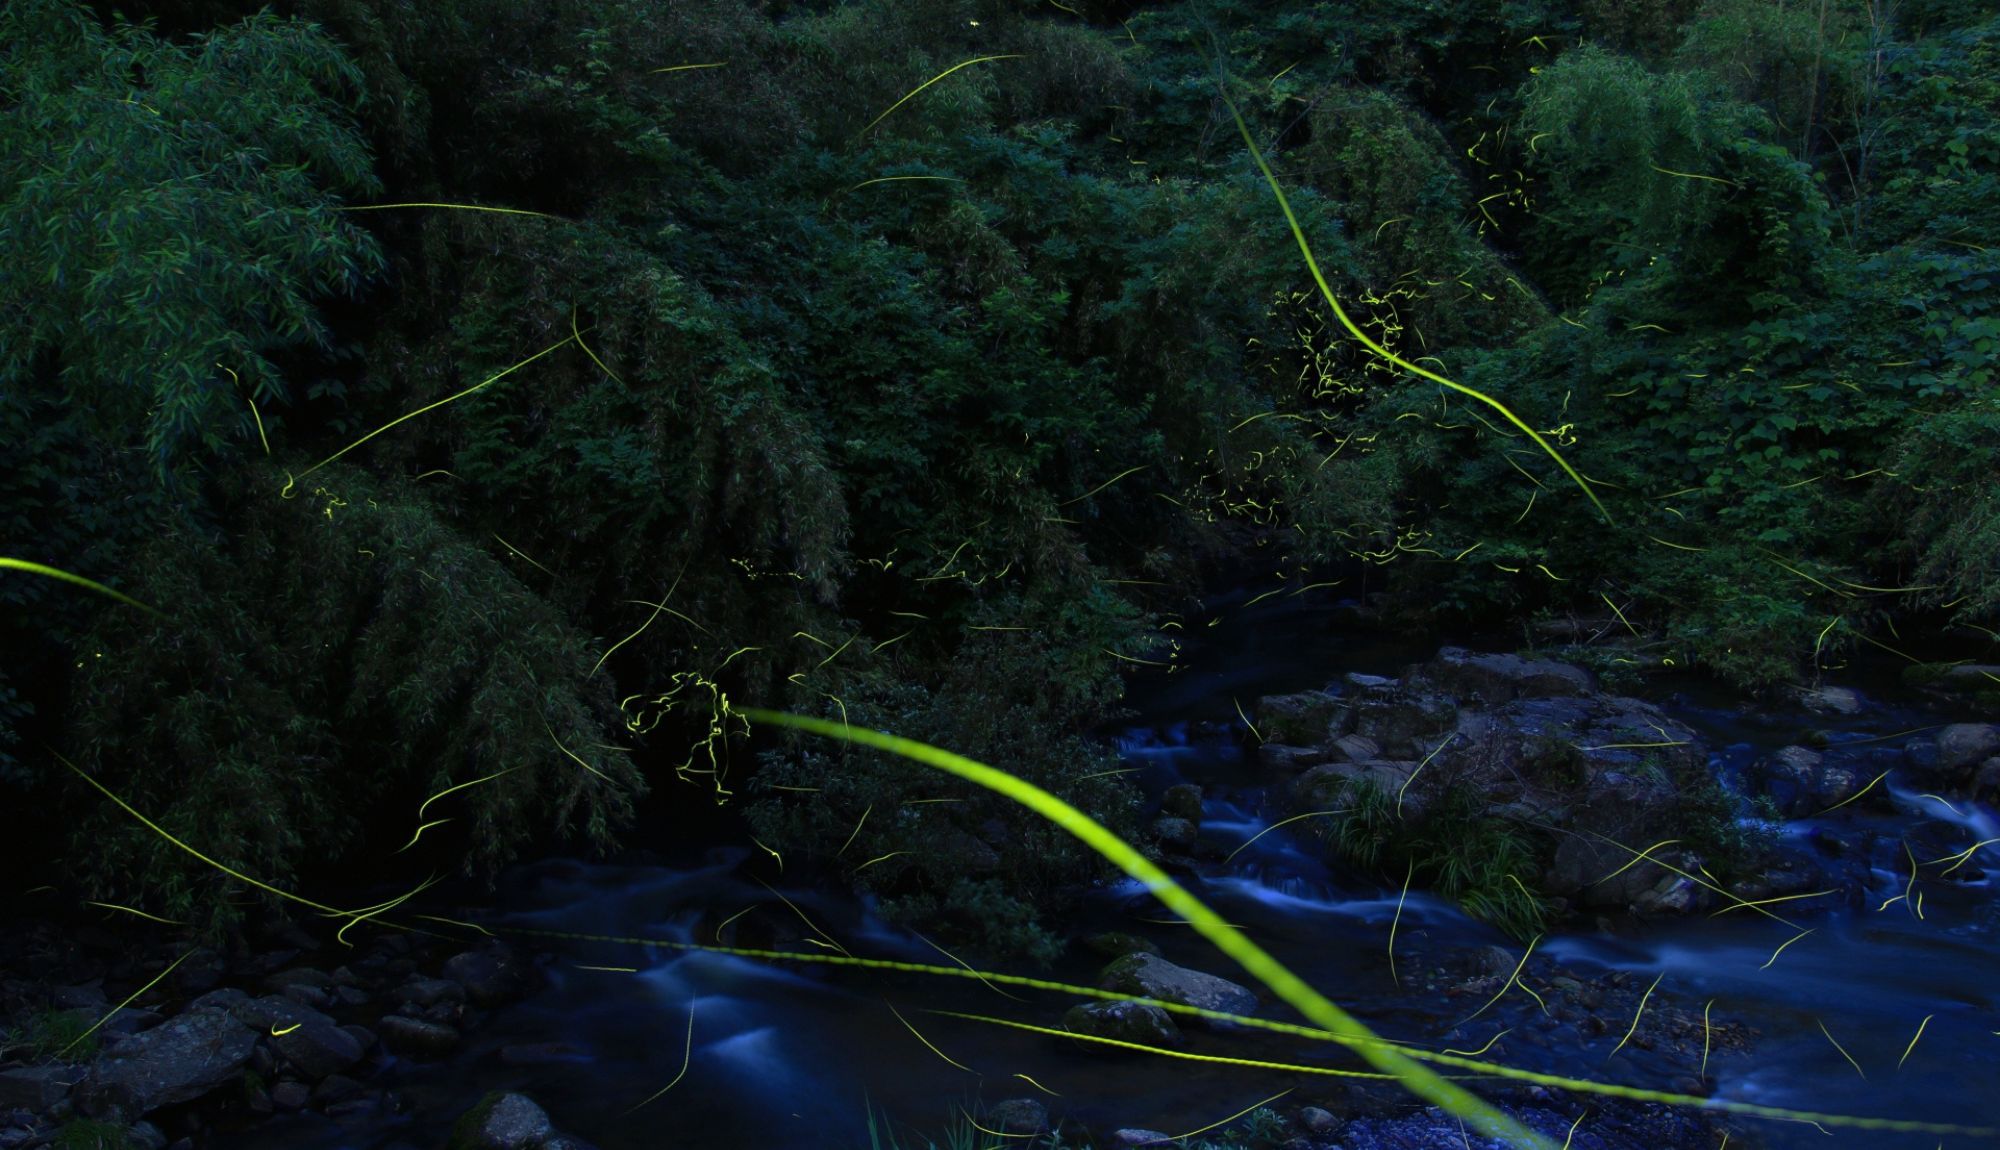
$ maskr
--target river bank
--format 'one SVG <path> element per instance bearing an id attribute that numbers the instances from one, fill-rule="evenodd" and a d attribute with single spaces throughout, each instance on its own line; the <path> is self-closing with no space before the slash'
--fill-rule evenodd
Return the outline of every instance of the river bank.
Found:
<path id="1" fill-rule="evenodd" d="M 1886 1119 L 1990 1125 L 1992 987 L 2000 929 L 1979 850 L 1992 819 L 1975 797 L 1984 763 L 1963 705 L 1876 689 L 1783 706 L 1662 692 L 1644 700 L 1606 694 L 1586 672 L 1537 662 L 1343 635 L 1327 616 L 1292 609 L 1243 622 L 1239 649 L 1193 653 L 1188 674 L 1159 682 L 1115 737 L 1126 769 L 1156 807 L 1153 848 L 1193 891 L 1314 984 L 1393 1039 L 1527 1071 L 1743 1104 Z M 518 1145 L 646 1146 L 868 1146 L 867 1116 L 889 1114 L 900 1146 L 924 1145 L 964 1108 L 983 1121 L 1048 1126 L 1070 1146 L 1138 1144 L 1244 1116 L 1196 1136 L 1217 1145 L 1421 1149 L 1466 1146 L 1454 1121 L 1413 1108 L 1396 1086 L 1322 1074 L 1359 1065 L 1318 1043 L 1258 1031 L 1147 1020 L 1159 1045 L 1214 1061 L 1173 1062 L 998 1023 L 1062 1030 L 1079 998 L 904 971 L 837 969 L 808 961 L 833 945 L 892 962 L 943 966 L 953 961 L 858 900 L 782 873 L 755 847 L 667 847 L 609 865 L 550 859 L 512 870 L 490 902 L 427 900 L 421 935 L 356 927 L 344 948 L 323 922 L 276 930 L 231 953 L 185 952 L 170 930 L 105 910 L 114 925 L 26 913 L 0 953 L 0 1005 L 16 1030 L 44 1032 L 0 1073 L 0 1148 L 47 1145 L 84 1118 L 139 1145 L 396 1148 L 440 1145 L 497 1090 L 536 1100 L 497 1107 Z M 1313 831 L 1357 779 L 1398 795 L 1413 820 L 1443 779 L 1570 841 L 1671 825 L 1683 786 L 1702 777 L 1777 814 L 1741 819 L 1763 853 L 1726 877 L 1713 859 L 1636 838 L 1565 894 L 1546 872 L 1527 876 L 1552 905 L 1533 948 L 1424 884 L 1347 859 Z M 1807 1126 L 1489 1079 L 1474 1087 L 1536 1128 L 1580 1147 L 1809 1146 L 1825 1136 Z M 1123 989 L 1115 970 L 1135 952 L 1223 981 L 1246 1014 L 1283 1015 L 1130 883 L 1096 890 L 1069 923 L 1070 948 L 1039 978 Z M 95 1020 L 177 960 L 179 964 L 97 1031 L 98 1052 L 52 1050 L 50 1040 Z M 1857 1146 L 1935 1146 L 1937 1134 L 1875 1129 L 1840 1134 Z M 1574 748 L 1544 784 L 1518 750 L 1548 743 Z M 796 961 L 674 949 L 674 945 L 797 951 Z"/>

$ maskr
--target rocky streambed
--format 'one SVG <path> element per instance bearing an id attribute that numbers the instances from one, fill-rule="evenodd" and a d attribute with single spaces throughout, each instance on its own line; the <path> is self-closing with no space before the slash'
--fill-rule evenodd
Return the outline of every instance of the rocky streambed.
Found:
<path id="1" fill-rule="evenodd" d="M 2000 776 L 2000 728 L 1833 689 L 1773 712 L 1605 694 L 1589 672 L 1553 661 L 1449 648 L 1407 666 L 1353 667 L 1310 691 L 1218 692 L 1120 736 L 1126 762 L 1158 808 L 1150 848 L 1212 907 L 1388 1038 L 1522 1069 L 1701 1098 L 1894 1120 L 1997 1125 L 1992 977 L 2000 947 L 1983 840 L 2000 838 L 1982 802 Z M 1414 1106 L 1395 1084 L 1339 1074 L 1367 1067 L 1327 1044 L 1121 1003 L 1023 991 L 1006 1000 L 976 982 L 660 949 L 631 939 L 806 951 L 816 930 L 857 952 L 912 963 L 944 962 L 928 943 L 881 921 L 866 902 L 804 886 L 772 889 L 749 850 L 600 867 L 553 859 L 515 871 L 493 907 L 438 909 L 490 932 L 404 933 L 287 926 L 232 952 L 193 951 L 164 931 L 32 919 L 0 939 L 0 1002 L 13 1036 L 0 1069 L 0 1150 L 92 1137 L 129 1146 L 378 1147 L 867 1146 L 869 1116 L 894 1115 L 899 1145 L 919 1145 L 962 1116 L 1018 1144 L 1059 1132 L 1063 1145 L 1142 1145 L 1189 1132 L 1264 1099 L 1206 1138 L 1219 1145 L 1411 1150 L 1482 1145 L 1452 1118 Z M 1132 883 L 1095 892 L 1071 926 L 1074 944 L 1047 977 L 1236 1014 L 1290 1017 Z M 1508 1079 L 1474 1086 L 1528 1125 L 1576 1147 L 1805 1146 L 1825 1137 L 1811 1127 Z M 1878 1128 L 1844 1135 L 1853 1145 L 1932 1147 L 1938 1134 Z M 1063 1030 L 1195 1056 L 1178 1061 L 1058 1036 Z"/>

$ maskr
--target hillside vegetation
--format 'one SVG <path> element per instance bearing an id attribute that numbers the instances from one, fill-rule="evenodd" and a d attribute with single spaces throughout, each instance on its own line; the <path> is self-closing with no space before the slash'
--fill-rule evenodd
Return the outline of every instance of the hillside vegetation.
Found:
<path id="1" fill-rule="evenodd" d="M 610 846 L 648 793 L 678 809 L 744 802 L 758 831 L 992 955 L 1049 953 L 1044 915 L 1097 865 L 1060 833 L 1001 803 L 863 754 L 749 746 L 722 699 L 889 729 L 1006 765 L 1121 830 L 1139 813 L 1107 752 L 1078 736 L 1119 704 L 1122 678 L 1175 665 L 1179 617 L 1210 559 L 1249 557 L 1291 588 L 1365 565 L 1409 621 L 1444 629 L 1618 609 L 1640 662 L 1698 667 L 1749 690 L 1801 681 L 1858 644 L 2000 625 L 2000 265 L 2000 14 L 1972 0 L 1364 0 L 1358 3 L 673 0 L 297 0 L 261 10 L 229 0 L 111 5 L 12 0 L 0 22 L 0 553 L 93 578 L 158 609 L 153 615 L 30 571 L 0 570 L 0 802 L 48 815 L 8 849 L 100 898 L 227 925 L 224 880 L 85 788 L 44 743 L 214 859 L 271 883 L 380 870 L 435 794 L 409 863 L 486 873 L 554 834 Z M 1336 296 L 1374 341 L 1503 402 L 1565 455 L 1605 509 L 1494 411 L 1374 357 L 1337 325 L 1223 103 L 1242 107 Z"/>

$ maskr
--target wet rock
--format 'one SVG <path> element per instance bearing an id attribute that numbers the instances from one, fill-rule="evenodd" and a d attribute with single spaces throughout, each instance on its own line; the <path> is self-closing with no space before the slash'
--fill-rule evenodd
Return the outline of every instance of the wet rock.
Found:
<path id="1" fill-rule="evenodd" d="M 340 1028 L 354 1038 L 364 1052 L 373 1048 L 377 1042 L 377 1038 L 374 1032 L 357 1024 L 345 1024 Z"/>
<path id="2" fill-rule="evenodd" d="M 223 1010 L 191 1009 L 155 1028 L 122 1041 L 117 1048 L 98 1057 L 76 1089 L 77 1108 L 88 1117 L 101 1117 L 114 1113 L 134 1118 L 164 1106 L 197 1098 L 240 1075 L 256 1044 L 256 1032 Z"/>
<path id="3" fill-rule="evenodd" d="M 1909 741 L 1904 748 L 1904 762 L 1912 770 L 1920 774 L 1928 775 L 1936 770 L 1939 759 L 1939 747 L 1936 739 L 1926 738 L 1917 738 Z"/>
<path id="4" fill-rule="evenodd" d="M 2000 665 L 1960 664 L 1942 670 L 1938 679 L 1938 685 L 1948 690 L 1969 693 L 1991 691 L 2000 688 Z"/>
<path id="5" fill-rule="evenodd" d="M 1457 726 L 1459 712 L 1450 699 L 1433 693 L 1399 692 L 1385 695 L 1366 694 L 1354 701 L 1352 732 L 1373 740 L 1381 747 L 1384 755 L 1394 758 L 1420 758 Z"/>
<path id="6" fill-rule="evenodd" d="M 1196 784 L 1182 783 L 1169 787 L 1162 796 L 1161 810 L 1166 815 L 1184 819 L 1199 826 L 1203 816 L 1203 791 Z"/>
<path id="7" fill-rule="evenodd" d="M 1417 765 L 1414 761 L 1369 760 L 1361 762 L 1330 763 L 1311 769 L 1294 781 L 1291 791 L 1293 807 L 1300 811 L 1333 809 L 1343 803 L 1343 794 L 1349 783 L 1369 782 L 1391 795 L 1401 792 Z M 1406 794 L 1405 813 L 1409 815 L 1420 813 L 1422 801 Z"/>
<path id="8" fill-rule="evenodd" d="M 1864 700 L 1858 691 L 1851 688 L 1832 686 L 1823 686 L 1816 688 L 1802 688 L 1797 693 L 1797 699 L 1806 709 L 1823 714 L 1852 715 L 1860 714 L 1865 708 Z"/>
<path id="9" fill-rule="evenodd" d="M 47 1110 L 67 1096 L 81 1073 L 77 1068 L 61 1065 L 16 1067 L 0 1072 L 0 1112 L 17 1108 L 39 1113 Z"/>
<path id="10" fill-rule="evenodd" d="M 411 979 L 391 992 L 389 1000 L 399 1005 L 410 1004 L 422 1007 L 427 1007 L 442 1003 L 464 1003 L 467 997 L 466 988 L 454 980 L 417 977 Z"/>
<path id="11" fill-rule="evenodd" d="M 69 1010 L 74 1009 L 101 1012 L 109 1003 L 100 985 L 92 984 L 55 987 L 49 993 L 49 1006 L 55 1010 Z"/>
<path id="12" fill-rule="evenodd" d="M 1684 876 L 1669 874 L 1653 887 L 1634 898 L 1630 906 L 1633 913 L 1646 916 L 1682 915 L 1693 912 L 1704 905 L 1706 892 L 1700 885 Z"/>
<path id="13" fill-rule="evenodd" d="M 1462 700 L 1477 699 L 1492 707 L 1521 698 L 1589 695 L 1595 691 L 1595 679 L 1587 670 L 1567 664 L 1509 654 L 1475 653 L 1462 648 L 1444 647 L 1433 661 L 1416 669 L 1410 677 L 1433 684 L 1438 689 Z"/>
<path id="14" fill-rule="evenodd" d="M 1258 760 L 1261 765 L 1277 773 L 1294 774 L 1326 761 L 1328 752 L 1318 747 L 1303 747 L 1267 742 L 1257 748 Z"/>
<path id="15" fill-rule="evenodd" d="M 555 1132 L 552 1123 L 541 1107 L 525 1095 L 510 1092 L 491 1094 L 465 1113 L 454 1126 L 447 1150 L 537 1150 Z"/>
<path id="16" fill-rule="evenodd" d="M 277 1110 L 286 1111 L 302 1109 L 311 1101 L 311 1088 L 300 1082 L 288 1080 L 279 1083 L 272 1087 L 269 1093 L 273 1105 Z"/>
<path id="17" fill-rule="evenodd" d="M 1993 801 L 2000 798 L 2000 755 L 1986 760 L 1974 774 L 1972 788 L 1973 796 L 1984 801 Z"/>
<path id="18" fill-rule="evenodd" d="M 441 1059 L 449 1055 L 457 1046 L 460 1039 L 459 1033 L 453 1027 L 397 1015 L 389 1015 L 382 1018 L 377 1029 L 380 1040 L 391 1051 L 414 1059 L 425 1060 Z"/>
<path id="19" fill-rule="evenodd" d="M 1183 818 L 1161 817 L 1154 821 L 1151 828 L 1153 835 L 1162 847 L 1182 852 L 1190 850 L 1198 840 L 1198 829 L 1195 823 Z"/>
<path id="20" fill-rule="evenodd" d="M 1633 866 L 1634 853 L 1615 845 L 1581 837 L 1568 837 L 1558 846 L 1551 866 L 1544 876 L 1543 886 L 1547 891 L 1568 898 L 1583 909 L 1626 909 L 1642 896 L 1657 888 L 1662 881 L 1677 877 L 1653 859 L 1665 861 L 1683 870 L 1692 870 L 1685 855 L 1674 852 L 1656 854 Z"/>
<path id="21" fill-rule="evenodd" d="M 170 982 L 179 993 L 185 995 L 199 995 L 211 991 L 220 985 L 227 973 L 227 962 L 221 954 L 211 949 L 198 949 L 177 966 L 170 977 Z"/>
<path id="22" fill-rule="evenodd" d="M 540 1150 L 598 1150 L 595 1146 L 571 1135 L 559 1133 L 541 1142 Z"/>
<path id="23" fill-rule="evenodd" d="M 447 960 L 443 968 L 444 976 L 462 985 L 471 1001 L 481 1007 L 499 1006 L 524 998 L 540 985 L 540 973 L 510 947 L 500 942 L 490 942 L 479 949 L 461 953 Z"/>
<path id="24" fill-rule="evenodd" d="M 1349 672 L 1343 676 L 1342 682 L 1347 686 L 1359 690 L 1382 689 L 1392 689 L 1398 685 L 1398 680 L 1393 678 L 1356 672 Z"/>
<path id="25" fill-rule="evenodd" d="M 1160 1147 L 1173 1144 L 1174 1136 L 1157 1131 L 1140 1128 L 1122 1128 L 1113 1131 L 1110 1137 L 1111 1146 L 1119 1148 Z"/>
<path id="26" fill-rule="evenodd" d="M 1297 1116 L 1298 1124 L 1309 1133 L 1318 1136 L 1329 1136 L 1336 1132 L 1342 1124 L 1341 1120 L 1325 1109 L 1309 1106 L 1301 1109 Z"/>
<path id="27" fill-rule="evenodd" d="M 2000 725 L 1985 723 L 1960 723 L 1946 726 L 1936 734 L 1937 752 L 1935 774 L 1949 785 L 1964 785 L 1972 781 L 1978 764 L 2000 752 Z"/>
<path id="28" fill-rule="evenodd" d="M 361 1082 L 343 1075 L 336 1074 L 328 1077 L 315 1086 L 311 1093 L 311 1105 L 322 1108 L 357 1097 L 365 1092 L 366 1088 Z"/>
<path id="29" fill-rule="evenodd" d="M 1793 818 L 1814 815 L 1851 798 L 1864 785 L 1860 775 L 1850 763 L 1834 760 L 1810 748 L 1795 745 L 1784 747 L 1751 767 L 1750 776 L 1785 816 Z"/>
<path id="30" fill-rule="evenodd" d="M 1048 1128 L 1048 1112 L 1043 1104 L 1033 1099 L 1023 1098 L 1002 1101 L 987 1109 L 982 1125 L 1006 1135 L 1030 1136 L 1041 1133 Z"/>
<path id="31" fill-rule="evenodd" d="M 1181 967 L 1156 955 L 1138 954 L 1120 959 L 1107 966 L 1100 977 L 1099 985 L 1104 989 L 1138 995 L 1224 1013 L 1247 1015 L 1255 1011 L 1257 999 L 1251 991 L 1226 979 Z"/>
<path id="32" fill-rule="evenodd" d="M 237 1004 L 230 1012 L 243 1023 L 269 1035 L 278 1052 L 308 1079 L 316 1080 L 349 1068 L 361 1060 L 365 1048 L 324 1013 L 278 995 L 270 996 Z"/>
<path id="33" fill-rule="evenodd" d="M 1340 762 L 1363 762 L 1382 758 L 1382 745 L 1375 740 L 1359 734 L 1347 734 L 1335 741 L 1329 749 L 1331 761 Z"/>
<path id="34" fill-rule="evenodd" d="M 1120 1001 L 1096 1001 L 1072 1007 L 1063 1017 L 1063 1027 L 1074 1033 L 1151 1046 L 1176 1048 L 1182 1041 L 1182 1034 L 1171 1013 L 1155 1005 Z"/>
<path id="35" fill-rule="evenodd" d="M 330 989 L 334 984 L 332 976 L 326 972 L 311 967 L 302 967 L 280 971 L 265 977 L 263 981 L 265 988 L 281 994 L 287 987 L 302 986 L 325 990 Z"/>
<path id="36" fill-rule="evenodd" d="M 1323 692 L 1309 691 L 1292 694 L 1261 697 L 1257 702 L 1255 710 L 1258 732 L 1265 741 L 1289 745 L 1311 746 L 1323 743 L 1339 732 L 1330 731 L 1330 723 L 1342 709 L 1341 701 Z"/>
<path id="37" fill-rule="evenodd" d="M 124 1143 L 126 1150 L 164 1150 L 169 1145 L 165 1133 L 152 1123 L 142 1121 L 130 1125 L 125 1131 Z"/>

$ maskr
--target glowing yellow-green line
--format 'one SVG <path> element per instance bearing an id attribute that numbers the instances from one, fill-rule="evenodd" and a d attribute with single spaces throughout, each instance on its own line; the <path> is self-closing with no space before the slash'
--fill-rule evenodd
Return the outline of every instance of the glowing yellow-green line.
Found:
<path id="1" fill-rule="evenodd" d="M 30 561 L 0 556 L 0 569 L 16 569 L 53 578 L 92 590 L 155 615 L 164 617 L 158 610 L 129 596 L 87 578 L 54 567 Z"/>
<path id="2" fill-rule="evenodd" d="M 65 1045 L 56 1055 L 59 1059 L 87 1039 L 114 1016 L 158 983 L 195 952 L 191 950 L 184 953 L 153 978 L 115 1006 L 89 1028 Z"/>
<path id="3" fill-rule="evenodd" d="M 297 475 L 294 480 L 307 476 L 403 422 L 481 390 L 517 370 L 559 349 L 577 337 L 571 336 L 506 368 L 471 387 L 405 414 L 371 432 Z M 403 205 L 382 205 L 387 206 L 407 206 Z"/>
<path id="4" fill-rule="evenodd" d="M 1291 205 L 1260 151 L 1234 102 L 1225 91 L 1221 93 L 1255 162 L 1276 197 L 1316 284 L 1343 326 L 1363 346 L 1394 365 L 1486 404 L 1527 435 L 1562 467 L 1609 523 L 1613 521 L 1609 512 L 1577 472 L 1554 447 L 1503 403 L 1481 391 L 1456 382 L 1404 359 L 1372 338 L 1352 320 L 1339 302 L 1319 267 Z M 1525 1128 L 1510 1122 L 1513 1126 L 1528 1134 Z"/>
<path id="5" fill-rule="evenodd" d="M 655 1100 L 670 1090 L 682 1080 L 691 1064 L 692 1038 L 694 1023 L 694 1005 L 691 1000 L 689 1010 L 689 1019 L 684 1051 L 684 1061 L 683 1066 L 673 1079 L 659 1090 L 626 1111 L 628 1115 Z"/>
<path id="6" fill-rule="evenodd" d="M 893 112 L 927 88 L 963 68 L 977 63 L 1010 58 L 1021 58 L 1021 54 L 1004 54 L 989 56 L 975 57 L 948 68 L 903 96 L 856 134 L 856 139 L 865 134 Z"/>
<path id="7" fill-rule="evenodd" d="M 1549 1143 L 1534 1131 L 1381 1041 L 1373 1031 L 1323 996 L 1201 902 L 1137 850 L 1072 805 L 1018 777 L 931 745 L 863 728 L 844 729 L 826 720 L 748 707 L 740 712 L 747 719 L 802 730 L 898 754 L 984 786 L 1030 809 L 1082 841 L 1142 884 L 1159 900 L 1310 1021 L 1332 1033 L 1361 1042 L 1361 1055 L 1379 1069 L 1399 1077 L 1414 1093 L 1470 1121 L 1486 1135 L 1506 1139 L 1537 1150 L 1547 1150 Z"/>
<path id="8" fill-rule="evenodd" d="M 564 218 L 545 213 L 528 210 L 467 204 L 434 202 L 407 202 L 401 203 L 344 206 L 333 209 L 339 211 L 355 211 L 409 208 L 439 208 L 532 216 L 554 219 Z"/>

